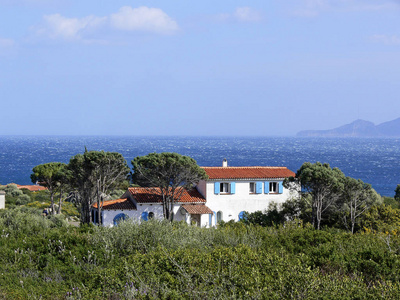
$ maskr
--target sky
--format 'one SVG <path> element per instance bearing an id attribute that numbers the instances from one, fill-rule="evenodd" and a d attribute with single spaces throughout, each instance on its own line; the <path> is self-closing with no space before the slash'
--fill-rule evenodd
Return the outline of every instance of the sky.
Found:
<path id="1" fill-rule="evenodd" d="M 213 136 L 290 136 L 301 130 L 334 128 L 362 118 L 377 124 L 400 117 L 400 0 L 250 0 L 210 1 L 146 0 L 142 1 L 116 0 L 0 0 L 0 135 L 156 135 Z"/>

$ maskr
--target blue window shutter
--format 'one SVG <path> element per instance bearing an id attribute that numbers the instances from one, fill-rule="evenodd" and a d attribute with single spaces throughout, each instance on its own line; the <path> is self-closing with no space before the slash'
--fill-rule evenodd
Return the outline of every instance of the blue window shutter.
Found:
<path id="1" fill-rule="evenodd" d="M 212 214 L 209 214 L 209 225 L 211 228 L 212 224 Z"/>
<path id="2" fill-rule="evenodd" d="M 245 219 L 245 211 L 242 211 L 240 212 L 238 218 L 239 216 L 239 220 L 241 220 Z"/>
<path id="3" fill-rule="evenodd" d="M 141 217 L 141 218 L 143 221 L 147 221 L 148 219 L 148 212 L 142 212 Z"/>
<path id="4" fill-rule="evenodd" d="M 122 213 L 121 213 L 117 215 L 116 215 L 113 220 L 114 227 L 115 226 L 116 226 L 122 221 L 128 219 L 128 216 L 126 214 Z"/>
<path id="5" fill-rule="evenodd" d="M 283 193 L 283 182 L 279 182 L 279 186 L 278 193 L 281 194 Z"/>
<path id="6" fill-rule="evenodd" d="M 256 194 L 261 194 L 262 192 L 262 182 L 256 182 Z"/>
<path id="7" fill-rule="evenodd" d="M 265 194 L 269 194 L 269 182 L 265 181 L 267 182 L 264 182 L 264 192 Z"/>
<path id="8" fill-rule="evenodd" d="M 230 190 L 231 194 L 235 194 L 235 182 L 231 182 L 230 185 Z"/>
<path id="9" fill-rule="evenodd" d="M 220 183 L 219 182 L 215 182 L 214 185 L 214 192 L 215 194 L 219 194 L 220 192 Z"/>

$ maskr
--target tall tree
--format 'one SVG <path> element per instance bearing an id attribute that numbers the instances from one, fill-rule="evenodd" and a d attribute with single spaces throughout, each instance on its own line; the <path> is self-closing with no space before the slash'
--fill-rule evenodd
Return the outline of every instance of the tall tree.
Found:
<path id="1" fill-rule="evenodd" d="M 398 201 L 400 201 L 400 185 L 399 183 L 396 187 L 395 192 L 394 199 Z"/>
<path id="2" fill-rule="evenodd" d="M 342 198 L 340 202 L 340 207 L 344 224 L 353 234 L 359 217 L 363 215 L 365 211 L 373 205 L 378 203 L 380 199 L 379 195 L 375 191 L 370 185 L 365 183 L 359 179 L 358 180 L 350 177 L 346 177 L 343 182 L 343 187 Z"/>
<path id="3" fill-rule="evenodd" d="M 80 205 L 81 209 L 81 223 L 88 223 L 92 222 L 90 210 L 93 203 L 97 202 L 98 212 L 98 220 L 101 221 L 101 212 L 106 195 L 115 187 L 123 181 L 127 179 L 130 170 L 126 161 L 120 153 L 99 151 L 89 151 L 85 150 L 84 154 L 79 154 L 71 158 L 68 168 L 71 173 L 71 184 L 75 189 L 75 198 Z"/>
<path id="4" fill-rule="evenodd" d="M 343 185 L 344 174 L 337 168 L 331 168 L 329 164 L 325 163 L 323 164 L 319 162 L 313 164 L 309 162 L 305 162 L 296 173 L 296 179 L 300 182 L 303 192 L 308 193 L 312 196 L 312 222 L 315 228 L 320 229 L 320 226 L 323 215 L 340 197 Z M 292 177 L 289 181 L 296 181 Z"/>
<path id="5" fill-rule="evenodd" d="M 54 200 L 56 193 L 60 193 L 60 201 L 58 213 L 61 213 L 61 208 L 62 190 L 65 185 L 67 181 L 66 176 L 66 164 L 57 162 L 52 162 L 50 163 L 42 164 L 34 167 L 32 171 L 31 177 L 31 181 L 45 187 L 49 190 L 50 194 L 51 206 L 50 204 L 51 211 L 51 215 L 56 213 L 55 209 Z"/>
<path id="6" fill-rule="evenodd" d="M 192 158 L 175 153 L 163 152 L 165 153 L 151 153 L 145 156 L 136 157 L 132 162 L 133 168 L 133 172 L 132 176 L 133 182 L 142 186 L 154 188 L 154 193 L 160 193 L 162 200 L 164 219 L 173 220 L 173 211 L 174 203 L 179 201 L 184 190 L 193 188 L 200 180 L 207 179 L 207 176 L 204 170 L 198 166 L 196 161 Z"/>

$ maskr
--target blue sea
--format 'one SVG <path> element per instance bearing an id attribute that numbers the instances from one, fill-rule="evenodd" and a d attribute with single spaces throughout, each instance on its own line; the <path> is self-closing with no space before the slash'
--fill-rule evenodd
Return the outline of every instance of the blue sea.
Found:
<path id="1" fill-rule="evenodd" d="M 153 152 L 176 152 L 194 158 L 200 166 L 222 166 L 222 159 L 227 158 L 229 166 L 285 166 L 296 172 L 304 162 L 315 162 L 319 161 L 341 169 L 345 174 L 371 184 L 378 193 L 385 196 L 393 196 L 395 187 L 400 183 L 400 139 L 358 139 L 275 137 L 143 137 L 121 136 L 0 136 L 0 184 L 14 183 L 23 184 L 30 184 L 30 176 L 32 168 L 39 164 L 58 161 L 68 163 L 70 158 L 79 153 L 83 153 L 85 149 L 118 152 L 125 157 L 129 164 L 134 157 L 144 155 Z"/>

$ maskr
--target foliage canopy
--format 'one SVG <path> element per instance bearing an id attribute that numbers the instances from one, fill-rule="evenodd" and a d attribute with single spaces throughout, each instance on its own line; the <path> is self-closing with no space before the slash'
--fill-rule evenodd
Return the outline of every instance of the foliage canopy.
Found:
<path id="1" fill-rule="evenodd" d="M 169 220 L 173 220 L 173 211 L 174 203 L 180 200 L 183 190 L 193 188 L 201 180 L 208 179 L 205 171 L 197 165 L 197 163 L 193 158 L 175 153 L 163 152 L 165 153 L 151 153 L 145 156 L 140 156 L 132 160 L 133 169 L 132 178 L 133 182 L 141 186 L 155 188 L 155 192 L 160 192 L 163 199 L 163 209 L 164 217 Z"/>

